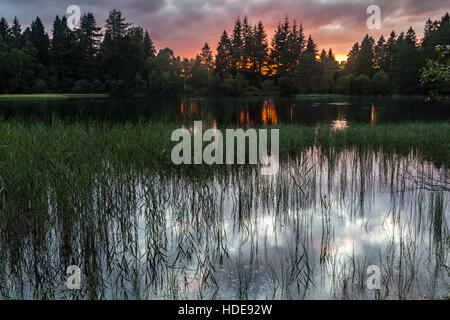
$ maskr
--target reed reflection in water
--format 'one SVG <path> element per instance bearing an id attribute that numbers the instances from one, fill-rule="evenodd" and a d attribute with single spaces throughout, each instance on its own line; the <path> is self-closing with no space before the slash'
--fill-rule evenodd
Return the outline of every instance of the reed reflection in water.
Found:
<path id="1" fill-rule="evenodd" d="M 299 158 L 282 161 L 278 175 L 271 177 L 259 176 L 259 169 L 230 167 L 209 177 L 168 175 L 156 172 L 125 172 L 108 164 L 81 188 L 74 188 L 71 199 L 59 197 L 59 191 L 49 185 L 44 187 L 48 194 L 48 204 L 40 207 L 40 224 L 25 225 L 22 230 L 9 230 L 8 220 L 1 223 L 0 258 L 0 293 L 3 298 L 14 298 L 193 299 L 312 299 L 321 298 L 344 299 L 383 299 L 438 298 L 447 292 L 449 266 L 448 251 L 448 171 L 434 167 L 431 163 L 419 162 L 413 154 L 406 157 L 348 149 L 338 152 L 324 152 L 314 148 L 303 152 Z M 65 269 L 72 264 L 80 266 L 83 274 L 82 291 L 71 291 L 65 288 Z M 369 265 L 379 265 L 382 273 L 381 289 L 375 292 L 366 288 L 366 270 Z M 27 204 L 2 202 L 2 211 L 14 209 L 23 216 L 28 216 Z M 444 181 L 444 187 L 433 190 L 429 181 Z M 70 186 L 72 181 L 62 181 Z"/>

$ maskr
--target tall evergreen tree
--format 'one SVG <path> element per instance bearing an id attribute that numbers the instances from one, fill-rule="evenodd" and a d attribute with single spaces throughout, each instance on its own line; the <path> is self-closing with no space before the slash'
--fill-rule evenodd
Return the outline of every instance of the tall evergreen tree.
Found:
<path id="1" fill-rule="evenodd" d="M 117 81 L 121 78 L 121 73 L 126 72 L 125 67 L 127 63 L 126 59 L 127 59 L 126 53 L 128 52 L 128 38 L 127 40 L 128 29 L 131 24 L 127 22 L 120 11 L 115 9 L 110 12 L 108 18 L 106 21 L 105 34 L 101 47 L 101 52 L 102 64 L 106 74 L 108 76 L 113 80 Z"/>
<path id="2" fill-rule="evenodd" d="M 83 56 L 85 59 L 92 60 L 97 56 L 99 50 L 100 40 L 102 35 L 101 32 L 101 28 L 96 26 L 96 19 L 92 13 L 87 13 L 82 16 L 80 26 L 80 46 L 83 52 Z"/>
<path id="3" fill-rule="evenodd" d="M 232 51 L 231 47 L 232 45 L 227 32 L 225 30 L 222 34 L 222 35 L 218 44 L 216 58 L 215 56 L 216 73 L 217 71 L 222 78 L 223 74 L 227 72 L 229 69 L 231 65 L 232 60 L 231 59 L 231 51 Z"/>
<path id="4" fill-rule="evenodd" d="M 272 73 L 275 73 L 277 78 L 288 75 L 289 67 L 290 58 L 289 47 L 290 23 L 288 17 L 285 17 L 285 20 L 283 24 L 279 23 L 276 31 L 272 39 L 271 43 L 272 47 L 271 54 L 271 63 L 275 69 Z"/>
<path id="5" fill-rule="evenodd" d="M 6 19 L 2 17 L 0 20 L 0 34 L 5 44 L 9 44 L 11 39 L 11 30 Z"/>
<path id="6" fill-rule="evenodd" d="M 386 71 L 387 70 L 386 51 L 386 42 L 383 35 L 381 35 L 374 49 L 374 70 L 378 70 L 376 71 L 382 70 Z"/>
<path id="7" fill-rule="evenodd" d="M 310 35 L 308 38 L 306 48 L 300 60 L 295 77 L 298 89 L 298 91 L 302 93 L 306 93 L 315 92 L 320 86 L 321 80 L 320 66 L 317 61 L 318 49 L 316 44 Z"/>
<path id="8" fill-rule="evenodd" d="M 391 68 L 394 61 L 395 56 L 397 48 L 397 37 L 396 32 L 392 31 L 386 43 L 386 50 L 385 54 L 386 60 L 385 59 L 386 70 L 384 70 L 388 73 L 390 72 L 390 68 Z"/>
<path id="9" fill-rule="evenodd" d="M 322 50 L 320 57 L 320 68 L 318 68 L 319 72 L 317 86 L 316 90 L 318 90 L 323 93 L 329 93 L 333 91 L 334 87 L 334 79 L 339 69 L 338 64 L 333 53 L 331 47 L 328 52 L 326 50 Z"/>
<path id="10" fill-rule="evenodd" d="M 51 70 L 55 77 L 52 79 L 51 83 L 52 89 L 57 90 L 68 91 L 73 86 L 74 80 L 74 71 L 71 67 L 75 68 L 73 59 L 74 47 L 74 39 L 72 31 L 67 27 L 67 21 L 64 16 L 61 20 L 57 15 L 53 24 L 53 36 L 49 53 Z"/>
<path id="11" fill-rule="evenodd" d="M 202 49 L 202 51 L 200 55 L 201 61 L 202 64 L 206 66 L 207 70 L 212 70 L 213 64 L 213 59 L 212 52 L 208 44 L 209 43 L 205 43 Z"/>
<path id="12" fill-rule="evenodd" d="M 91 13 L 86 13 L 81 17 L 80 28 L 76 30 L 78 45 L 78 53 L 80 61 L 78 71 L 78 78 L 85 79 L 92 81 L 99 78 L 98 58 L 101 36 L 101 28 L 97 26 L 95 16 Z"/>
<path id="13" fill-rule="evenodd" d="M 352 47 L 348 55 L 348 57 L 347 62 L 345 66 L 345 72 L 349 74 L 356 74 L 358 65 L 358 57 L 360 49 L 359 42 L 356 42 Z"/>
<path id="14" fill-rule="evenodd" d="M 133 27 L 128 30 L 125 41 L 127 49 L 124 56 L 124 64 L 122 70 L 122 76 L 123 80 L 127 83 L 134 83 L 134 88 L 137 92 L 141 92 L 144 90 L 143 81 L 143 73 L 141 69 L 144 64 L 145 59 L 144 36 L 144 31 L 142 27 Z"/>
<path id="15" fill-rule="evenodd" d="M 245 16 L 242 23 L 242 39 L 243 43 L 242 58 L 243 68 L 247 73 L 252 66 L 254 53 L 254 39 L 253 30 L 248 21 L 248 17 L 246 16 Z"/>
<path id="16" fill-rule="evenodd" d="M 324 63 L 328 61 L 328 54 L 326 50 L 324 49 L 323 48 L 319 56 L 320 62 Z"/>
<path id="17" fill-rule="evenodd" d="M 411 47 L 412 46 L 416 46 L 417 44 L 417 39 L 416 34 L 412 27 L 410 27 L 407 32 L 405 38 L 405 39 Z"/>
<path id="18" fill-rule="evenodd" d="M 372 76 L 373 72 L 374 49 L 374 43 L 375 43 L 374 39 L 366 34 L 366 35 L 361 43 L 361 46 L 357 58 L 357 67 L 355 75 L 359 75 L 364 74 L 370 78 Z"/>
<path id="19" fill-rule="evenodd" d="M 17 49 L 22 48 L 23 44 L 22 37 L 22 31 L 21 26 L 16 16 L 13 21 L 13 23 L 11 27 L 11 39 L 12 47 Z"/>
<path id="20" fill-rule="evenodd" d="M 203 49 L 202 51 L 202 55 L 197 55 L 195 60 L 193 61 L 191 71 L 191 77 L 188 79 L 189 85 L 196 89 L 199 89 L 207 87 L 208 83 L 208 72 L 207 63 L 205 62 L 205 58 L 203 55 Z M 209 45 L 207 48 L 204 47 L 206 55 L 208 56 L 207 49 L 209 49 Z"/>
<path id="21" fill-rule="evenodd" d="M 304 34 L 302 24 L 298 27 L 295 19 L 293 23 L 292 29 L 288 37 L 288 59 L 289 68 L 288 66 L 289 73 L 293 74 L 292 73 L 299 62 L 302 54 L 305 48 L 306 42 Z"/>
<path id="22" fill-rule="evenodd" d="M 420 92 L 421 89 L 419 83 L 421 66 L 424 66 L 424 60 L 419 50 L 416 45 L 416 35 L 413 29 L 411 27 L 406 34 L 401 33 L 397 40 L 396 46 L 397 45 L 393 63 L 391 69 L 390 76 L 394 90 L 400 93 L 415 93 Z"/>
<path id="23" fill-rule="evenodd" d="M 267 75 L 268 71 L 267 61 L 268 57 L 268 44 L 267 35 L 265 31 L 264 27 L 261 21 L 259 21 L 258 25 L 254 27 L 254 42 L 253 55 L 254 53 L 253 62 L 253 70 L 257 75 L 259 81 L 261 81 L 263 76 L 263 70 L 264 68 Z"/>
<path id="24" fill-rule="evenodd" d="M 310 34 L 307 41 L 307 43 L 306 48 L 304 53 L 313 56 L 316 60 L 316 56 L 318 55 L 318 49 L 317 45 L 312 38 Z"/>
<path id="25" fill-rule="evenodd" d="M 241 21 L 239 17 L 236 18 L 231 40 L 231 71 L 235 76 L 239 70 L 243 68 L 243 64 L 242 58 L 243 60 L 244 43 L 242 35 L 242 26 Z"/>
<path id="26" fill-rule="evenodd" d="M 31 24 L 31 26 L 25 30 L 24 35 L 25 41 L 27 40 L 31 41 L 31 42 L 38 51 L 38 56 L 39 62 L 46 66 L 48 65 L 49 59 L 49 54 L 50 42 L 48 34 L 45 31 L 44 25 L 43 25 L 41 20 L 38 16 Z"/>
<path id="27" fill-rule="evenodd" d="M 148 59 L 149 57 L 153 58 L 156 57 L 156 50 L 152 40 L 149 35 L 148 31 L 146 29 L 144 37 L 144 45 L 145 59 Z"/>
<path id="28" fill-rule="evenodd" d="M 450 37 L 450 18 L 449 13 L 447 13 L 439 20 L 434 21 L 428 20 L 425 27 L 424 36 L 422 43 L 422 48 L 424 52 L 426 58 L 432 59 L 434 60 L 438 58 L 438 54 L 435 49 L 437 45 L 448 45 Z"/>

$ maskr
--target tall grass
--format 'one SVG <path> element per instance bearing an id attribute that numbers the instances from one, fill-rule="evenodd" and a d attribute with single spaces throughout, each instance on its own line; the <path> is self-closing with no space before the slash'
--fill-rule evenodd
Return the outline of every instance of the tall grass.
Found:
<path id="1" fill-rule="evenodd" d="M 174 166 L 170 159 L 171 148 L 170 135 L 175 126 L 163 123 L 107 124 L 87 121 L 71 123 L 55 120 L 51 123 L 0 121 L 0 286 L 0 297 L 5 298 L 73 299 L 222 298 L 280 298 L 293 299 L 322 297 L 345 299 L 365 298 L 400 299 L 441 296 L 448 266 L 448 192 L 422 188 L 421 181 L 447 181 L 449 124 L 417 124 L 351 127 L 345 131 L 335 131 L 327 127 L 320 128 L 285 126 L 280 128 L 281 170 L 274 177 L 261 177 L 256 166 Z M 65 269 L 72 264 L 80 266 L 83 274 L 82 291 L 70 291 L 65 286 Z M 371 263 L 382 267 L 382 288 L 375 294 L 365 288 L 366 270 Z M 417 167 L 414 181 L 404 170 Z"/>
<path id="2" fill-rule="evenodd" d="M 103 161 L 113 162 L 121 166 L 141 168 L 166 168 L 171 167 L 181 171 L 184 166 L 173 166 L 170 155 L 175 142 L 170 142 L 171 132 L 179 127 L 169 123 L 149 123 L 141 122 L 135 123 L 113 124 L 91 121 L 65 122 L 54 118 L 50 124 L 32 121 L 28 122 L 18 122 L 14 120 L 0 121 L 0 147 L 2 151 L 2 162 L 15 161 L 23 161 L 28 167 L 30 158 L 43 169 L 53 161 L 62 162 L 80 170 L 81 162 L 94 168 Z M 409 124 L 353 125 L 345 130 L 334 130 L 328 126 L 317 127 L 286 125 L 277 127 L 280 131 L 280 157 L 297 156 L 314 145 L 329 155 L 346 148 L 353 147 L 363 151 L 372 150 L 407 155 L 411 152 L 424 160 L 432 160 L 436 165 L 448 167 L 450 163 L 450 124 L 446 123 L 407 123 Z"/>

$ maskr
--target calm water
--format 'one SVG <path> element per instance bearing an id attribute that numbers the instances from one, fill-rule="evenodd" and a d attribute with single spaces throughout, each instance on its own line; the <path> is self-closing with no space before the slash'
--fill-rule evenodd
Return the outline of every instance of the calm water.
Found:
<path id="1" fill-rule="evenodd" d="M 37 242 L 25 237 L 21 247 L 7 246 L 8 237 L 2 239 L 2 284 L 0 292 L 5 297 L 30 298 L 181 299 L 405 299 L 438 298 L 447 293 L 449 283 L 448 218 L 449 192 L 427 190 L 430 182 L 448 179 L 448 173 L 428 163 L 421 163 L 412 155 L 406 157 L 388 156 L 381 153 L 361 153 L 351 149 L 327 156 L 314 148 L 302 153 L 300 159 L 284 163 L 277 175 L 270 177 L 259 176 L 258 170 L 235 170 L 200 180 L 149 173 L 137 174 L 109 169 L 109 184 L 97 183 L 101 173 L 81 190 L 74 190 L 75 199 L 57 199 L 56 190 L 49 189 L 49 196 L 54 200 L 43 214 L 50 220 L 40 232 L 47 241 Z M 81 291 L 70 291 L 65 286 L 65 268 L 70 264 L 80 265 L 84 278 Z M 381 289 L 377 292 L 366 288 L 368 265 L 378 265 L 381 271 Z M 65 224 L 61 210 L 71 211 L 70 225 Z"/>
<path id="2" fill-rule="evenodd" d="M 0 113 L 4 118 L 17 117 L 32 117 L 48 118 L 55 115 L 65 118 L 89 118 L 99 120 L 124 121 L 141 119 L 164 120 L 174 122 L 189 122 L 200 119 L 215 123 L 220 126 L 224 125 L 241 126 L 241 125 L 294 123 L 314 125 L 318 123 L 344 126 L 354 123 L 378 123 L 412 121 L 450 121 L 450 105 L 437 103 L 429 104 L 425 103 L 423 98 L 396 99 L 392 98 L 343 98 L 321 99 L 305 98 L 301 99 L 289 98 L 243 98 L 239 99 L 215 98 L 161 98 L 141 99 L 137 100 L 87 99 L 48 101 L 0 101 Z"/>
<path id="3" fill-rule="evenodd" d="M 157 172 L 128 172 L 105 163 L 103 169 L 83 183 L 83 188 L 76 188 L 70 175 L 58 175 L 64 180 L 55 182 L 58 187 L 47 186 L 49 203 L 37 213 L 43 216 L 39 230 L 25 230 L 20 240 L 9 236 L 8 227 L 1 224 L 0 251 L 0 298 L 17 298 L 186 299 L 434 299 L 448 294 L 449 280 L 449 171 L 420 160 L 414 152 L 406 156 L 348 148 L 340 151 L 324 152 L 314 147 L 299 154 L 299 158 L 284 160 L 275 176 L 261 176 L 258 168 L 236 168 L 204 178 L 164 175 Z M 42 102 L 0 102 L 0 113 L 6 118 L 36 116 L 46 118 L 53 114 L 65 117 L 120 121 L 147 118 L 181 122 L 201 119 L 221 125 L 300 123 L 308 124 L 327 123 L 339 128 L 358 123 L 450 120 L 449 106 L 437 104 L 426 106 L 420 100 L 370 99 L 341 100 L 249 99 L 196 99 L 175 98 L 121 102 L 110 100 L 74 100 Z M 83 275 L 82 290 L 67 290 L 65 271 L 68 265 L 79 265 Z M 381 271 L 381 289 L 377 291 L 367 289 L 367 268 L 371 265 L 379 266 Z M 18 209 L 17 214 L 26 215 L 29 204 L 12 204 Z M 70 197 L 60 195 L 58 188 L 73 190 Z"/>

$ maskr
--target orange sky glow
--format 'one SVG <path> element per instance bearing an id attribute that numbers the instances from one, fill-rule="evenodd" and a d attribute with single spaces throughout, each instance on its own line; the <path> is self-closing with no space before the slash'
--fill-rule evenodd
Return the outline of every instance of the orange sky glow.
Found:
<path id="1" fill-rule="evenodd" d="M 422 38 L 424 26 L 427 19 L 440 19 L 449 9 L 448 0 L 244 0 L 95 0 L 76 0 L 82 13 L 91 12 L 96 16 L 98 26 L 104 27 L 109 11 L 114 8 L 121 11 L 124 17 L 135 26 L 141 26 L 149 31 L 157 50 L 167 47 L 173 49 L 176 56 L 194 58 L 206 41 L 215 52 L 220 35 L 225 30 L 231 34 L 235 18 L 248 15 L 251 25 L 262 21 L 270 42 L 278 23 L 284 20 L 285 15 L 303 25 L 305 36 L 312 35 L 320 50 L 332 48 L 337 60 L 344 61 L 353 44 L 361 41 L 366 32 L 377 40 L 382 33 L 386 38 L 393 29 L 397 32 L 406 31 L 411 25 L 416 32 L 418 39 Z M 68 4 L 63 1 L 48 0 L 32 1 L 0 0 L 0 14 L 10 22 L 17 16 L 24 30 L 37 15 L 44 21 L 47 32 L 51 33 L 52 23 L 56 15 L 65 15 Z M 369 16 L 366 9 L 373 4 L 378 5 L 381 12 L 381 28 L 377 30 L 369 30 L 366 23 Z"/>

